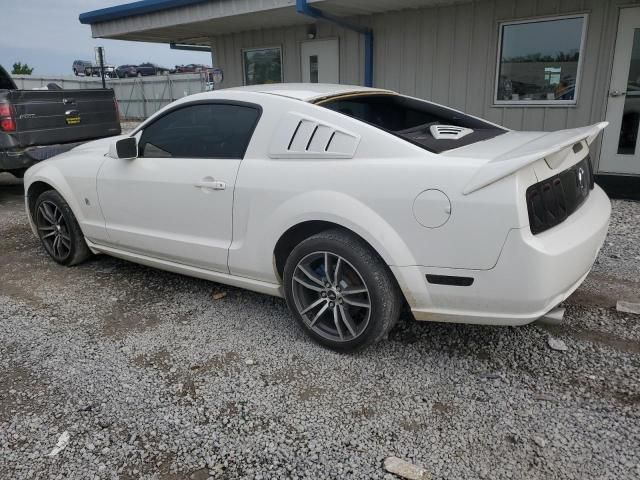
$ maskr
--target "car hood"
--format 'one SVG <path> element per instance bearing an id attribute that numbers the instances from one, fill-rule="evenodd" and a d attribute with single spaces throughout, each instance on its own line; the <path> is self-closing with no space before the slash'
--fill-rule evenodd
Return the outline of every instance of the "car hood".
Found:
<path id="1" fill-rule="evenodd" d="M 128 136 L 127 134 L 122 134 L 124 135 L 119 135 L 100 139 L 84 143 L 76 147 L 69 151 L 75 153 L 79 152 L 96 153 L 107 153 L 110 145 L 114 142 Z"/>
<path id="2" fill-rule="evenodd" d="M 94 154 L 103 155 L 107 153 L 112 142 L 114 142 L 122 138 L 128 137 L 126 135 L 120 135 L 109 137 L 83 143 L 67 151 L 41 161 L 31 167 L 33 169 L 38 166 L 64 158 L 71 156 L 76 156 L 79 154 Z"/>

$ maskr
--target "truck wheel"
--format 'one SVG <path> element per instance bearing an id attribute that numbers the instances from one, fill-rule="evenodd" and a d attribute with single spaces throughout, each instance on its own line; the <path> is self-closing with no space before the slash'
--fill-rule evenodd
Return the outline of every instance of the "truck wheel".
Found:
<path id="1" fill-rule="evenodd" d="M 82 262 L 92 256 L 77 221 L 69 206 L 59 193 L 54 190 L 49 190 L 44 192 L 37 198 L 33 214 L 39 237 L 46 251 L 57 263 L 68 266 L 75 265 Z"/>
<path id="2" fill-rule="evenodd" d="M 284 270 L 284 290 L 288 306 L 307 334 L 319 343 L 331 349 L 342 352 L 353 352 L 375 343 L 384 337 L 397 321 L 402 305 L 402 295 L 388 267 L 371 247 L 355 235 L 339 230 L 328 230 L 309 237 L 293 249 L 286 262 Z"/>

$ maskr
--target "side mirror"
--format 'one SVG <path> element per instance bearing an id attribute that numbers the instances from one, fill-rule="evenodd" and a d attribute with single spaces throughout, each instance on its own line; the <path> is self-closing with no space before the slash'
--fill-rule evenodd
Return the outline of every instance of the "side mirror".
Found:
<path id="1" fill-rule="evenodd" d="M 138 157 L 138 148 L 137 141 L 135 137 L 127 137 L 116 141 L 111 144 L 109 149 L 108 156 L 112 158 L 127 160 L 131 160 Z"/>

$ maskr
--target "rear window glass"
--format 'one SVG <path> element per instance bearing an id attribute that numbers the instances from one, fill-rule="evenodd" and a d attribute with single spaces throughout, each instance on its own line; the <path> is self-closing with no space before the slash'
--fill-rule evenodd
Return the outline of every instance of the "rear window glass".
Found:
<path id="1" fill-rule="evenodd" d="M 470 144 L 500 135 L 506 130 L 476 118 L 454 110 L 427 102 L 399 95 L 380 94 L 374 95 L 351 96 L 344 98 L 329 99 L 319 104 L 324 107 L 373 125 L 433 152 L 437 153 Z M 433 134 L 431 129 L 432 125 L 453 126 L 472 130 L 458 139 L 444 138 L 436 138 Z"/>

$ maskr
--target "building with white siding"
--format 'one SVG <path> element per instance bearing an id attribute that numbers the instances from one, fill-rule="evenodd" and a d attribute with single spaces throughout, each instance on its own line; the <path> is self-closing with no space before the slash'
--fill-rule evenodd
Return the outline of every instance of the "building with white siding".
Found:
<path id="1" fill-rule="evenodd" d="M 605 120 L 611 123 L 592 152 L 597 173 L 608 174 L 640 175 L 640 151 L 637 140 L 640 121 L 640 0 L 235 0 L 144 0 L 81 14 L 80 21 L 91 25 L 93 37 L 164 43 L 180 48 L 211 48 L 213 64 L 225 72 L 221 88 L 257 83 L 280 82 L 324 82 L 374 85 L 448 105 L 517 130 L 553 130 L 583 126 Z"/>

